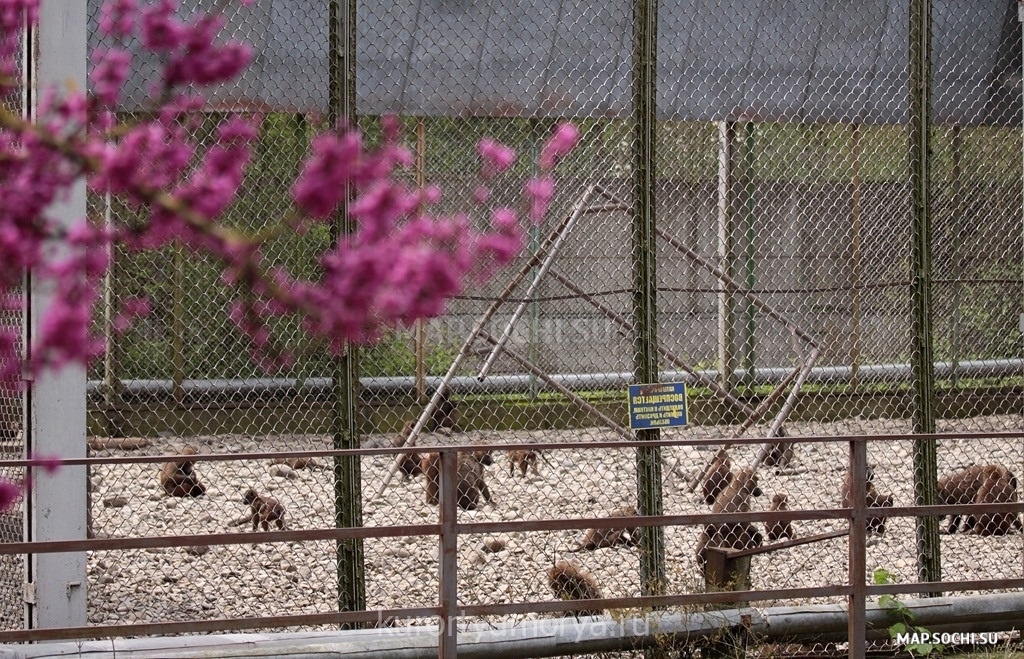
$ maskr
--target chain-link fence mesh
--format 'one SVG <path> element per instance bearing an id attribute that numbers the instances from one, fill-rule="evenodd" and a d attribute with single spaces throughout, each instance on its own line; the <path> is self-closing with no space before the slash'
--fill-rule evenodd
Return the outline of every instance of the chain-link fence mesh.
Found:
<path id="1" fill-rule="evenodd" d="M 226 312 L 232 295 L 219 281 L 217 264 L 175 248 L 156 253 L 117 252 L 96 327 L 109 335 L 107 356 L 90 368 L 89 429 L 95 456 L 177 453 L 269 454 L 262 459 L 196 461 L 202 497 L 168 497 L 154 463 L 104 465 L 92 471 L 92 532 L 99 537 L 201 534 L 250 528 L 246 489 L 281 503 L 290 529 L 332 528 L 353 510 L 341 497 L 330 457 L 309 465 L 272 463 L 273 452 L 337 448 L 351 412 L 363 446 L 390 446 L 442 387 L 454 415 L 433 415 L 417 445 L 612 440 L 628 437 L 625 390 L 639 368 L 637 291 L 651 275 L 657 287 L 654 347 L 661 379 L 689 382 L 689 426 L 661 431 L 662 437 L 730 440 L 737 436 L 896 435 L 920 431 L 920 341 L 931 338 L 935 430 L 951 435 L 937 443 L 938 476 L 985 464 L 938 491 L 944 502 L 1016 501 L 1024 453 L 1012 441 L 960 442 L 956 433 L 1020 431 L 1022 281 L 1020 27 L 1006 3 L 976 3 L 969 12 L 933 2 L 930 207 L 914 204 L 910 39 L 911 13 L 902 1 L 834 6 L 659 2 L 654 160 L 640 161 L 636 116 L 646 101 L 636 87 L 632 3 L 494 2 L 357 4 L 355 104 L 360 126 L 373 140 L 379 115 L 397 114 L 417 163 L 407 171 L 409 184 L 438 183 L 446 190 L 439 212 L 461 211 L 478 183 L 475 144 L 488 135 L 518 150 L 515 170 L 492 190 L 494 205 L 518 204 L 521 183 L 557 118 L 571 118 L 581 127 L 580 147 L 556 169 L 560 187 L 546 222 L 530 229 L 528 253 L 488 285 L 472 288 L 451 303 L 445 316 L 395 331 L 354 354 L 361 386 L 349 393 L 333 387 L 347 365 L 295 328 L 281 328 L 297 362 L 270 373 L 255 365 Z M 337 611 L 345 580 L 334 542 L 317 541 L 91 553 L 90 623 L 287 615 Z M 263 229 L 289 212 L 289 187 L 309 142 L 345 109 L 332 106 L 331 60 L 342 56 L 330 42 L 330 16 L 344 17 L 347 4 L 301 1 L 231 9 L 226 36 L 253 42 L 257 62 L 237 85 L 218 88 L 195 136 L 202 145 L 231 112 L 261 111 L 264 131 L 242 193 L 225 220 L 248 229 Z M 636 508 L 642 480 L 635 448 L 492 454 L 489 467 L 465 456 L 467 473 L 483 473 L 489 490 L 460 520 L 495 521 L 600 517 Z M 638 530 L 605 534 L 556 531 L 459 538 L 459 604 L 511 603 L 552 598 L 545 572 L 561 558 L 592 573 L 605 597 L 640 595 L 645 578 Z M 792 511 L 841 507 L 848 449 L 844 443 L 799 443 L 768 452 L 746 444 L 729 450 L 733 469 L 758 464 L 762 495 L 751 500 L 755 512 L 777 508 L 779 493 Z M 367 608 L 433 606 L 439 589 L 436 538 L 366 539 L 355 559 L 364 569 Z M 1012 519 L 961 519 L 958 533 L 941 535 L 942 577 L 959 580 L 1019 577 L 1020 534 L 994 535 Z M 427 477 L 393 474 L 393 457 L 376 455 L 361 460 L 361 522 L 368 526 L 435 523 L 438 509 L 426 500 Z M 754 557 L 751 580 L 757 590 L 846 584 L 847 538 L 832 538 Z M 667 515 L 708 512 L 699 479 L 718 446 L 664 448 L 659 499 Z M 913 505 L 922 472 L 914 441 L 869 443 L 876 504 Z M 868 570 L 885 569 L 906 582 L 918 579 L 919 532 L 913 518 L 895 517 L 869 548 Z M 696 555 L 700 526 L 664 529 L 665 593 L 694 592 L 704 587 Z M 335 238 L 329 226 L 279 237 L 266 256 L 298 273 L 316 275 L 316 254 Z M 653 164 L 655 270 L 638 270 L 637 177 Z M 124 120 L 147 112 L 152 61 L 140 60 L 126 92 Z M 111 332 L 122 303 L 146 295 L 154 310 L 125 333 Z M 93 197 L 88 212 L 98 221 L 127 221 L 132 211 L 117 200 Z M 793 522 L 799 537 L 842 530 L 843 521 Z M 928 335 L 916 307 L 923 281 L 929 287 Z M 91 2 L 90 43 L 99 47 L 98 2 Z M 921 251 L 931 266 L 922 280 Z"/>
<path id="2" fill-rule="evenodd" d="M 0 559 L 0 629 L 19 629 L 25 625 L 22 597 L 25 568 L 23 556 L 3 555 Z M 24 433 L 23 398 L 20 392 L 12 391 L 7 388 L 0 388 L 0 459 L 20 459 L 24 457 Z M 23 540 L 25 506 L 23 499 L 10 509 L 0 514 L 0 543 L 18 542 Z M 24 316 L 16 299 L 4 305 L 4 310 L 0 314 L 0 330 L 6 335 L 15 336 L 20 350 L 24 327 Z M 26 112 L 27 93 L 23 91 L 4 97 L 2 102 L 5 110 L 22 113 Z M 1 468 L 0 477 L 17 482 L 22 476 L 22 469 Z M 24 68 L 19 64 L 14 67 L 19 75 L 25 75 Z M 12 291 L 12 296 L 20 296 L 22 290 Z"/>

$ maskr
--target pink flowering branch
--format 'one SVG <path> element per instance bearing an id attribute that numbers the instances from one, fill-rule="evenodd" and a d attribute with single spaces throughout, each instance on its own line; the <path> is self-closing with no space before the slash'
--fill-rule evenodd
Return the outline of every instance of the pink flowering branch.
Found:
<path id="1" fill-rule="evenodd" d="M 235 115 L 221 124 L 211 145 L 201 148 L 191 136 L 204 101 L 194 88 L 231 81 L 248 67 L 253 57 L 247 45 L 216 40 L 225 20 L 219 11 L 181 19 L 176 0 L 108 0 L 101 10 L 99 29 L 116 42 L 137 38 L 143 49 L 161 59 L 161 74 L 150 90 L 153 118 L 135 123 L 120 124 L 115 113 L 132 68 L 132 53 L 117 45 L 92 54 L 91 93 L 48 91 L 31 122 L 0 105 L 0 291 L 4 308 L 17 309 L 22 272 L 53 281 L 54 297 L 25 364 L 14 332 L 0 330 L 0 382 L 20 387 L 23 367 L 33 374 L 95 359 L 104 345 L 91 331 L 94 306 L 115 244 L 137 252 L 177 245 L 220 262 L 223 282 L 237 291 L 230 318 L 249 339 L 255 359 L 269 368 L 289 363 L 291 357 L 273 338 L 274 319 L 299 317 L 306 331 L 325 340 L 336 353 L 350 343 L 375 341 L 382 330 L 445 314 L 446 304 L 469 284 L 484 281 L 520 254 L 525 233 L 515 208 L 489 208 L 489 181 L 511 169 L 516 152 L 490 138 L 479 141 L 480 181 L 466 212 L 443 216 L 433 211 L 442 194 L 437 185 L 415 190 L 403 184 L 397 171 L 412 164 L 412 154 L 402 146 L 398 120 L 384 118 L 381 144 L 368 147 L 359 132 L 346 126 L 317 136 L 291 190 L 293 210 L 267 229 L 247 233 L 218 221 L 237 199 L 260 132 L 260 117 Z M 265 261 L 262 246 L 276 235 L 335 220 L 345 210 L 355 230 L 320 255 L 320 278 L 305 281 Z M 84 220 L 68 230 L 49 219 L 47 210 L 84 176 L 93 191 L 118 197 L 141 219 L 101 227 Z M 0 100 L 18 90 L 17 64 L 24 27 L 38 21 L 38 0 L 0 0 Z M 551 169 L 579 140 L 578 130 L 570 124 L 559 125 L 537 159 L 541 176 L 524 184 L 523 209 L 531 222 L 541 221 L 555 192 Z M 113 323 L 122 332 L 150 309 L 146 299 L 133 297 Z M 0 483 L 0 509 L 12 505 L 25 483 Z M 487 230 L 474 230 L 470 209 L 490 217 Z"/>

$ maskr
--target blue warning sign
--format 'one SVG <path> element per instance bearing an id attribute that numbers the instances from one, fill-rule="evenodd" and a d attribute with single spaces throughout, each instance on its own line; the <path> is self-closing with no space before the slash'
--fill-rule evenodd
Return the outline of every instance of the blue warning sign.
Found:
<path id="1" fill-rule="evenodd" d="M 629 385 L 628 400 L 629 424 L 631 429 L 644 429 L 681 426 L 687 424 L 687 399 L 685 382 Z"/>

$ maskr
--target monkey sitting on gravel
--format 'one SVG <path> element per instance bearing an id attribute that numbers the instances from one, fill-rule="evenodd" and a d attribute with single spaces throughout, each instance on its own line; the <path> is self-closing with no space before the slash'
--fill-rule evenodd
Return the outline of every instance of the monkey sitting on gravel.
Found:
<path id="1" fill-rule="evenodd" d="M 703 569 L 706 559 L 708 547 L 727 547 L 737 549 L 747 549 L 762 546 L 763 537 L 750 522 L 737 523 L 707 524 L 698 538 L 696 552 L 698 565 Z M 750 512 L 750 497 L 762 495 L 757 475 L 752 468 L 748 467 L 731 474 L 728 484 L 717 496 L 712 507 L 712 513 Z"/>
<path id="2" fill-rule="evenodd" d="M 872 467 L 868 466 L 866 472 L 866 501 L 867 507 L 893 507 L 894 501 L 892 494 L 882 494 L 878 492 L 873 483 L 874 472 Z M 840 492 L 840 506 L 846 508 L 852 507 L 851 490 L 852 492 L 851 475 L 847 471 Z M 886 528 L 886 517 L 872 517 L 867 519 L 866 528 L 868 534 L 884 535 Z"/>
<path id="3" fill-rule="evenodd" d="M 533 474 L 539 476 L 538 464 L 539 456 L 539 451 L 532 449 L 517 449 L 509 452 L 509 475 L 513 477 L 517 469 L 521 472 L 521 477 L 525 478 L 529 469 Z"/>
<path id="4" fill-rule="evenodd" d="M 635 546 L 640 541 L 636 528 L 592 528 L 585 531 L 578 546 L 570 551 L 593 550 L 621 545 L 629 547 Z M 633 517 L 638 515 L 634 506 L 627 506 L 609 512 L 608 517 Z"/>
<path id="5" fill-rule="evenodd" d="M 560 600 L 580 600 L 601 599 L 603 596 L 594 577 L 570 562 L 559 559 L 547 572 L 548 583 L 555 597 Z M 570 612 L 565 612 L 564 616 L 600 615 L 605 611 L 601 609 L 595 609 Z"/>
<path id="6" fill-rule="evenodd" d="M 700 485 L 702 489 L 702 497 L 705 503 L 710 505 L 714 503 L 717 496 L 728 484 L 731 477 L 732 462 L 725 448 L 720 448 L 705 468 L 700 480 Z"/>
<path id="7" fill-rule="evenodd" d="M 294 457 L 290 458 L 276 458 L 272 460 L 272 464 L 283 464 L 295 470 L 304 469 L 320 469 L 324 467 L 313 457 Z"/>
<path id="8" fill-rule="evenodd" d="M 402 453 L 397 457 L 398 467 L 402 474 L 403 480 L 408 480 L 423 473 L 421 465 L 421 455 L 416 452 Z M 400 447 L 404 445 L 412 431 L 414 427 L 414 422 L 408 420 L 404 425 L 401 433 L 392 439 L 392 447 Z"/>
<path id="9" fill-rule="evenodd" d="M 183 459 L 164 463 L 161 468 L 159 478 L 161 486 L 168 495 L 178 497 L 200 497 L 206 493 L 206 487 L 200 483 L 193 467 L 193 460 Z M 178 455 L 185 456 L 197 455 L 197 451 L 191 447 L 184 447 Z"/>
<path id="10" fill-rule="evenodd" d="M 787 519 L 769 522 L 765 523 L 766 538 L 770 543 L 784 538 L 789 539 L 795 539 L 796 535 L 793 529 L 791 521 Z M 783 511 L 788 510 L 787 502 L 788 498 L 785 493 L 776 493 L 772 498 L 768 511 Z"/>
<path id="11" fill-rule="evenodd" d="M 259 495 L 254 488 L 249 487 L 243 497 L 242 502 L 249 505 L 251 509 L 251 519 L 254 532 L 261 525 L 264 531 L 269 531 L 269 522 L 274 522 L 279 530 L 284 530 L 286 526 L 285 519 L 285 508 L 281 503 L 272 497 Z"/>
<path id="12" fill-rule="evenodd" d="M 457 502 L 459 507 L 465 510 L 475 510 L 481 497 L 488 503 L 492 502 L 491 494 L 484 477 L 484 467 L 493 464 L 493 458 L 489 450 L 481 449 L 475 451 L 458 453 L 457 466 Z M 433 506 L 439 504 L 440 470 L 440 453 L 428 453 L 422 457 L 421 470 L 425 478 L 425 501 Z"/>

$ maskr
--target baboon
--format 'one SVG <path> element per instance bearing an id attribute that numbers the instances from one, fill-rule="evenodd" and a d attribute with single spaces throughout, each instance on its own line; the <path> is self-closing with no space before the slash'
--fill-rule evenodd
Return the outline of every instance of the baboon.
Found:
<path id="1" fill-rule="evenodd" d="M 570 551 L 593 550 L 621 545 L 629 547 L 635 546 L 640 540 L 636 528 L 592 528 L 586 530 L 582 536 L 579 545 Z M 627 506 L 611 511 L 607 517 L 632 517 L 638 515 L 634 506 Z"/>
<path id="2" fill-rule="evenodd" d="M 475 451 L 458 453 L 457 469 L 458 475 L 457 496 L 458 506 L 466 510 L 472 510 L 476 508 L 482 495 L 486 502 L 492 502 L 491 495 L 484 478 L 484 466 L 494 464 L 490 451 L 482 449 Z M 425 478 L 425 499 L 428 504 L 437 505 L 439 501 L 440 453 L 426 453 L 421 459 L 421 471 Z"/>
<path id="3" fill-rule="evenodd" d="M 893 507 L 894 503 L 894 499 L 892 494 L 881 494 L 872 486 L 867 495 L 867 504 L 869 508 L 874 507 Z M 871 517 L 867 519 L 867 532 L 883 535 L 886 529 L 886 518 L 882 517 Z"/>
<path id="4" fill-rule="evenodd" d="M 408 480 L 423 473 L 421 465 L 421 456 L 418 452 L 402 453 L 397 458 L 399 470 L 403 473 L 403 480 Z M 407 421 L 403 427 L 401 433 L 392 440 L 392 446 L 397 447 L 403 446 L 414 428 L 414 422 Z"/>
<path id="5" fill-rule="evenodd" d="M 532 470 L 533 474 L 539 476 L 538 463 L 540 455 L 538 450 L 530 449 L 517 449 L 509 452 L 509 475 L 513 477 L 517 468 L 521 473 L 521 477 L 525 478 L 528 470 Z"/>
<path id="6" fill-rule="evenodd" d="M 877 491 L 873 483 L 874 472 L 872 467 L 868 466 L 866 470 L 866 502 L 868 507 L 893 507 L 894 500 L 892 494 L 882 494 Z M 852 507 L 851 489 L 851 474 L 847 471 L 840 490 L 841 507 L 847 508 Z M 874 533 L 882 536 L 885 532 L 886 517 L 872 517 L 867 519 L 866 529 L 869 534 Z"/>
<path id="7" fill-rule="evenodd" d="M 168 495 L 178 497 L 198 497 L 204 495 L 206 491 L 206 487 L 200 483 L 193 467 L 193 461 L 188 459 L 165 462 L 161 469 L 159 478 L 162 487 Z M 184 447 L 178 455 L 185 456 L 197 455 L 197 451 L 191 447 Z"/>
<path id="8" fill-rule="evenodd" d="M 430 419 L 431 430 L 436 432 L 441 429 L 447 429 L 451 432 L 459 432 L 460 428 L 458 422 L 458 417 L 455 405 L 451 400 L 448 389 L 445 389 L 438 404 L 432 413 Z"/>
<path id="9" fill-rule="evenodd" d="M 707 524 L 698 539 L 696 552 L 698 564 L 702 569 L 706 562 L 706 547 L 729 547 L 739 549 L 746 549 L 761 546 L 764 538 L 751 523 Z M 762 495 L 757 475 L 752 468 L 748 467 L 731 474 L 727 485 L 718 494 L 712 506 L 712 513 L 750 512 L 750 497 Z"/>
<path id="10" fill-rule="evenodd" d="M 997 464 L 976 465 L 945 475 L 938 480 L 938 504 L 949 505 L 969 503 L 1009 503 L 1018 501 L 1016 478 L 1009 469 Z M 963 531 L 984 535 L 1002 535 L 1014 530 L 1022 530 L 1021 520 L 1014 513 L 982 514 L 977 518 L 969 515 L 965 521 Z M 950 522 L 947 532 L 951 534 L 959 530 L 961 515 L 955 514 L 950 516 Z"/>
<path id="11" fill-rule="evenodd" d="M 720 448 L 706 467 L 701 478 L 703 500 L 709 505 L 714 503 L 717 496 L 728 484 L 731 477 L 732 462 L 725 448 Z"/>
<path id="12" fill-rule="evenodd" d="M 273 521 L 279 530 L 285 530 L 285 508 L 281 503 L 272 497 L 259 495 L 251 486 L 244 495 L 242 501 L 251 507 L 253 531 L 257 530 L 260 525 L 264 531 L 269 531 L 269 523 Z"/>
<path id="13" fill-rule="evenodd" d="M 465 510 L 472 510 L 477 508 L 481 495 L 488 504 L 492 501 L 491 494 L 484 478 L 484 466 L 493 463 L 490 452 L 476 451 L 469 453 L 460 453 L 458 459 L 458 475 L 457 500 L 459 507 Z"/>
<path id="14" fill-rule="evenodd" d="M 293 469 L 310 469 L 319 468 L 322 466 L 313 457 L 294 457 L 292 458 L 276 458 L 272 460 L 272 464 L 284 464 Z"/>
<path id="15" fill-rule="evenodd" d="M 438 505 L 439 501 L 440 453 L 426 453 L 421 456 L 420 472 L 424 476 L 425 496 L 426 503 L 433 505 Z"/>
<path id="16" fill-rule="evenodd" d="M 985 466 L 973 465 L 962 470 L 944 475 L 938 479 L 938 494 L 937 498 L 940 505 L 948 505 L 972 503 L 976 502 L 980 488 L 986 476 Z M 949 515 L 950 521 L 947 531 L 950 534 L 956 533 L 960 526 L 961 514 Z"/>
<path id="17" fill-rule="evenodd" d="M 763 536 L 752 523 L 743 522 L 744 523 L 711 524 L 706 525 L 697 542 L 696 556 L 698 567 L 703 569 L 707 560 L 707 547 L 725 547 L 733 549 L 749 549 L 760 547 L 763 543 Z"/>
<path id="18" fill-rule="evenodd" d="M 750 466 L 732 473 L 725 486 L 717 495 L 712 505 L 712 513 L 741 512 L 748 512 L 750 508 L 750 498 L 754 496 L 761 496 L 763 493 L 758 484 L 758 477 L 755 471 Z"/>
<path id="19" fill-rule="evenodd" d="M 790 520 L 780 520 L 765 523 L 765 534 L 768 541 L 771 542 L 777 541 L 783 538 L 795 540 L 796 536 Z M 788 498 L 785 493 L 777 493 L 773 495 L 768 511 L 784 511 L 788 510 L 787 502 Z"/>
<path id="20" fill-rule="evenodd" d="M 547 572 L 548 583 L 555 597 L 560 600 L 580 600 L 599 599 L 603 597 L 596 581 L 593 576 L 583 571 L 575 565 L 567 561 L 560 559 Z M 566 616 L 593 615 L 603 615 L 603 609 L 593 609 L 565 613 Z"/>
<path id="21" fill-rule="evenodd" d="M 979 490 L 975 503 L 1015 503 L 1019 501 L 1017 489 L 1017 481 L 1015 477 L 1007 468 L 997 465 L 990 465 L 985 478 Z M 984 513 L 975 518 L 971 515 L 965 523 L 965 527 L 973 533 L 980 535 L 1004 535 L 1013 531 L 1022 531 L 1022 525 L 1019 516 L 1015 513 Z"/>
<path id="22" fill-rule="evenodd" d="M 793 458 L 794 452 L 792 443 L 775 442 L 764 446 L 761 450 L 764 454 L 763 459 L 763 465 L 783 469 L 787 467 Z M 784 427 L 779 427 L 777 437 L 788 437 Z"/>

